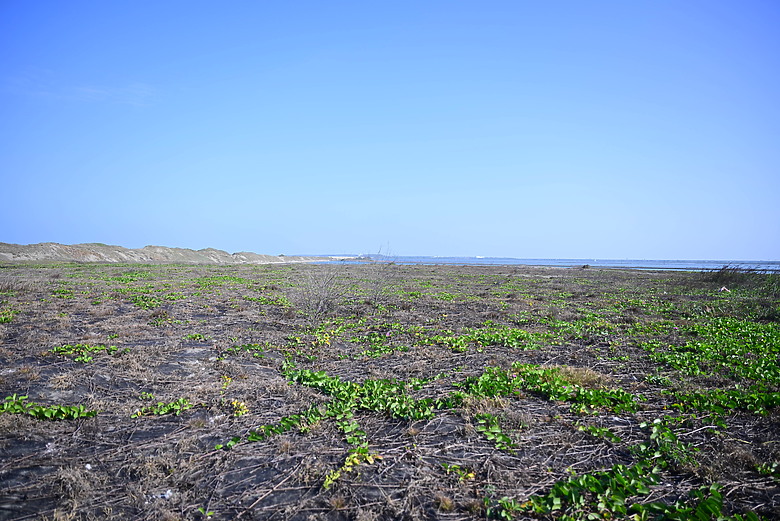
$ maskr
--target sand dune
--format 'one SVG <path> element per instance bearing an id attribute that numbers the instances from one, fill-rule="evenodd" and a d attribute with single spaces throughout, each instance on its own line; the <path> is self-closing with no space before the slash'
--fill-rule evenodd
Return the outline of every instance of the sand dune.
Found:
<path id="1" fill-rule="evenodd" d="M 229 253 L 225 251 L 211 248 L 197 250 L 159 246 L 148 246 L 138 249 L 131 249 L 119 246 L 94 243 L 67 245 L 56 243 L 42 243 L 26 245 L 0 243 L 0 261 L 19 262 L 87 262 L 110 263 L 147 263 L 156 264 L 171 263 L 194 264 L 259 264 L 305 262 L 330 259 L 327 257 L 266 255 L 247 252 Z"/>

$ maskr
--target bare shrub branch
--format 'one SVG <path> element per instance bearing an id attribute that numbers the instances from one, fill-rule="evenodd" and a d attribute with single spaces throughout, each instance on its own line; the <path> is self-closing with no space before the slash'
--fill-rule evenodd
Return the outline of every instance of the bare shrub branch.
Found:
<path id="1" fill-rule="evenodd" d="M 300 290 L 297 296 L 298 306 L 312 321 L 316 321 L 332 310 L 347 292 L 347 287 L 343 279 L 339 264 L 327 265 L 311 265 L 304 274 L 300 283 Z"/>
<path id="2" fill-rule="evenodd" d="M 389 291 L 392 287 L 398 276 L 397 266 L 393 261 L 378 259 L 372 259 L 368 265 L 367 270 L 366 284 L 368 297 L 371 302 L 375 304 L 379 304 L 385 302 L 389 295 Z"/>

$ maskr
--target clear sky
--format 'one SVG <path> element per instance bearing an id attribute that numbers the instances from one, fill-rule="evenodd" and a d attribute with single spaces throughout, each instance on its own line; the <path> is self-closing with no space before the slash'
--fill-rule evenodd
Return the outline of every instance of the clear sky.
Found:
<path id="1" fill-rule="evenodd" d="M 148 244 L 265 253 L 375 253 L 381 248 L 397 255 L 494 256 L 526 258 L 594 258 L 780 260 L 780 2 L 775 0 L 459 1 L 96 1 L 1 0 L 0 13 L 0 243 L 101 242 L 135 248 Z"/>

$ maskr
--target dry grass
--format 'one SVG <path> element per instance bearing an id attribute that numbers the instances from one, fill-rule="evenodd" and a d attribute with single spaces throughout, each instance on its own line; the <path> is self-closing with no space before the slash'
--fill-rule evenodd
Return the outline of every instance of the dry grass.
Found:
<path id="1" fill-rule="evenodd" d="M 343 495 L 337 494 L 332 496 L 327 500 L 333 510 L 341 510 L 347 507 L 348 503 L 347 499 Z"/>
<path id="2" fill-rule="evenodd" d="M 493 414 L 499 411 L 505 410 L 508 404 L 508 400 L 503 397 L 477 397 L 467 396 L 464 401 L 464 410 L 468 413 L 468 417 L 486 413 Z"/>
<path id="3" fill-rule="evenodd" d="M 35 420 L 29 416 L 23 415 L 0 414 L 0 434 L 8 436 L 12 436 L 19 433 L 31 432 L 37 425 Z M 0 448 L 4 448 L 10 445 L 11 441 L 7 439 L 3 440 L 0 440 Z"/>
<path id="4" fill-rule="evenodd" d="M 0 276 L 0 293 L 23 293 L 35 291 L 37 288 L 37 284 L 33 281 L 7 276 Z"/>
<path id="5" fill-rule="evenodd" d="M 95 488 L 99 485 L 95 475 L 84 467 L 75 467 L 69 466 L 57 470 L 54 476 L 55 484 L 55 489 L 60 495 L 68 500 L 75 506 L 81 501 L 89 497 L 93 492 Z"/>
<path id="6" fill-rule="evenodd" d="M 442 494 L 437 494 L 434 499 L 437 509 L 443 512 L 449 513 L 455 511 L 455 503 L 452 498 Z"/>
<path id="7" fill-rule="evenodd" d="M 288 454 L 292 453 L 296 451 L 296 445 L 294 439 L 288 436 L 283 436 L 278 439 L 278 443 L 277 447 L 278 453 L 283 454 Z"/>
<path id="8" fill-rule="evenodd" d="M 16 373 L 20 377 L 25 379 L 29 381 L 37 381 L 40 377 L 40 370 L 36 367 L 28 364 L 20 367 Z"/>
<path id="9" fill-rule="evenodd" d="M 78 383 L 84 380 L 84 370 L 80 371 L 69 371 L 52 376 L 49 380 L 49 384 L 53 389 L 62 390 L 68 390 L 73 388 Z"/>
<path id="10" fill-rule="evenodd" d="M 615 380 L 610 376 L 586 367 L 576 367 L 565 365 L 567 366 L 552 366 L 558 369 L 561 376 L 571 383 L 585 388 L 598 389 L 612 386 Z"/>

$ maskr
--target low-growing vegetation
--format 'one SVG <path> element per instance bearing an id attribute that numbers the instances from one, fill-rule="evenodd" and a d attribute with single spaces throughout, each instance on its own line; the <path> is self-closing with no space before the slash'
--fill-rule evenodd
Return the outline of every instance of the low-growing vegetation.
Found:
<path id="1" fill-rule="evenodd" d="M 0 264 L 0 449 L 0 519 L 266 519 L 629 520 L 754 521 L 780 518 L 780 275 L 745 272 L 728 267 L 713 273 L 633 271 L 502 266 L 397 266 L 390 263 L 208 266 L 91 264 Z"/>
<path id="2" fill-rule="evenodd" d="M 65 355 L 74 355 L 73 361 L 84 363 L 89 363 L 93 361 L 95 353 L 104 352 L 112 355 L 119 352 L 119 348 L 115 346 L 80 344 L 73 345 L 68 344 L 52 348 L 50 352 L 54 354 Z M 127 348 L 122 352 L 127 352 Z"/>
<path id="3" fill-rule="evenodd" d="M 174 415 L 178 416 L 183 412 L 193 407 L 187 398 L 181 398 L 168 403 L 160 401 L 155 404 L 141 407 L 130 416 L 133 418 L 137 418 L 142 416 L 174 414 Z M 142 398 L 146 398 L 153 399 L 153 395 L 142 396 Z"/>
<path id="4" fill-rule="evenodd" d="M 15 395 L 6 397 L 0 405 L 0 414 L 22 414 L 31 416 L 39 420 L 71 420 L 81 418 L 87 418 L 96 416 L 98 412 L 86 410 L 83 405 L 74 406 L 56 405 L 47 406 L 27 401 L 28 396 L 19 396 Z"/>

